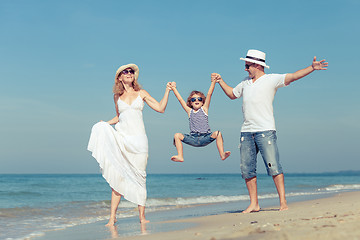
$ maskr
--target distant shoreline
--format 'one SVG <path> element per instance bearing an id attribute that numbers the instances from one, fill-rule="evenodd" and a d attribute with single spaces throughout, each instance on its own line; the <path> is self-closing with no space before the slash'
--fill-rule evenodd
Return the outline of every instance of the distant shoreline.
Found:
<path id="1" fill-rule="evenodd" d="M 360 170 L 341 170 L 343 171 L 331 172 L 313 172 L 309 173 L 307 172 L 294 172 L 284 173 L 285 177 L 287 175 L 293 176 L 300 175 L 340 175 L 344 174 L 345 175 L 349 175 L 360 176 Z M 69 175 L 73 176 L 80 175 L 101 175 L 100 171 L 97 173 L 0 173 L 0 175 L 48 175 L 46 176 L 53 175 Z M 230 173 L 150 173 L 152 172 L 146 174 L 151 175 L 241 175 L 241 173 L 240 172 Z M 268 175 L 265 173 L 258 173 L 259 176 L 266 175 Z"/>

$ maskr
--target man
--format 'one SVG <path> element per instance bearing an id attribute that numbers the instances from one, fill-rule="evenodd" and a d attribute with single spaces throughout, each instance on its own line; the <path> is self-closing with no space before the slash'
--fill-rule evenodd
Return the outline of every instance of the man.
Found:
<path id="1" fill-rule="evenodd" d="M 282 169 L 279 160 L 279 155 L 276 140 L 276 134 L 275 121 L 273 113 L 273 99 L 278 88 L 286 86 L 292 82 L 304 77 L 315 70 L 326 70 L 328 64 L 325 60 L 317 61 L 315 56 L 311 65 L 294 73 L 286 74 L 265 74 L 264 68 L 269 68 L 265 62 L 265 53 L 257 50 L 248 50 L 246 58 L 239 58 L 245 61 L 245 70 L 250 75 L 234 88 L 227 85 L 218 73 L 213 73 L 212 78 L 218 82 L 226 95 L 232 100 L 238 98 L 243 97 L 243 109 L 244 121 L 241 130 L 240 148 L 241 158 L 241 164 L 240 164 L 242 175 L 245 181 L 250 197 L 250 205 L 242 213 L 258 212 L 260 209 L 257 192 L 256 163 L 257 152 L 261 152 L 268 174 L 272 176 L 278 192 L 280 203 L 280 211 L 289 209 L 288 208 L 285 196 L 284 177 Z"/>

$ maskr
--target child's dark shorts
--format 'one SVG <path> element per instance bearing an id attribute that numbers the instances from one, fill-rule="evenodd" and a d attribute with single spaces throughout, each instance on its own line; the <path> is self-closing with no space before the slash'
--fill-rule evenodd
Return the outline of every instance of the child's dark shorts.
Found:
<path id="1" fill-rule="evenodd" d="M 201 147 L 205 146 L 209 144 L 215 140 L 215 138 L 211 138 L 212 132 L 208 133 L 198 133 L 182 134 L 184 135 L 184 139 L 181 141 L 189 145 L 196 147 Z"/>

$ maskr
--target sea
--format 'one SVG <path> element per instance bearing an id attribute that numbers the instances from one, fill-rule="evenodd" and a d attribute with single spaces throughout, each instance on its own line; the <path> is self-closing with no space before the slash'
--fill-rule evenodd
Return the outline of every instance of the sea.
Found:
<path id="1" fill-rule="evenodd" d="M 111 193 L 111 189 L 100 174 L 0 174 L 0 239 L 50 239 L 51 232 L 62 230 L 67 230 L 89 224 L 105 225 L 109 217 Z M 151 221 L 160 221 L 233 212 L 240 212 L 248 206 L 249 200 L 248 193 L 240 174 L 147 174 L 147 189 L 148 197 L 146 205 L 146 217 Z M 360 171 L 347 171 L 345 172 L 309 174 L 285 174 L 285 182 L 286 194 L 288 203 L 305 200 L 324 197 L 343 192 L 360 190 Z M 137 227 L 117 230 L 117 236 L 130 236 L 140 234 L 138 227 L 138 212 L 136 204 L 121 199 L 117 217 L 120 223 L 126 223 Z M 278 205 L 278 198 L 272 178 L 264 174 L 258 174 L 258 193 L 261 207 Z M 167 226 L 166 229 L 173 230 L 182 226 Z M 112 237 L 109 235 L 103 239 Z M 165 230 L 161 229 L 153 232 Z"/>

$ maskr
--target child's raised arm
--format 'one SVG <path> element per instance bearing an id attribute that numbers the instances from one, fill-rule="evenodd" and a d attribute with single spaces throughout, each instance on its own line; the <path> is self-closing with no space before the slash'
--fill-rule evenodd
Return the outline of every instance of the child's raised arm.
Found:
<path id="1" fill-rule="evenodd" d="M 211 80 L 211 84 L 208 91 L 203 108 L 204 109 L 207 114 L 208 112 L 208 111 L 210 104 L 211 98 L 216 84 L 216 80 L 212 78 Z"/>
<path id="2" fill-rule="evenodd" d="M 187 106 L 186 102 L 185 102 L 176 88 L 176 82 L 172 82 L 171 84 L 171 88 L 173 91 L 176 97 L 181 105 L 185 111 L 189 114 L 191 110 L 191 108 Z"/>

